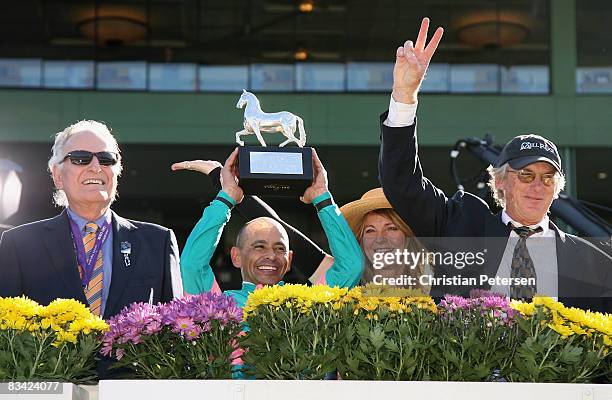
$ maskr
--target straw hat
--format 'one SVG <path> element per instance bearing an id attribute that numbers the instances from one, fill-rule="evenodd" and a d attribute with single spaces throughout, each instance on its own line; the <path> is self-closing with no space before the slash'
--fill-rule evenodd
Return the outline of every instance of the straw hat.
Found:
<path id="1" fill-rule="evenodd" d="M 357 230 L 365 215 L 370 212 L 379 209 L 392 209 L 391 205 L 384 195 L 382 188 L 375 188 L 367 192 L 358 200 L 346 204 L 340 208 L 352 231 L 357 235 Z"/>

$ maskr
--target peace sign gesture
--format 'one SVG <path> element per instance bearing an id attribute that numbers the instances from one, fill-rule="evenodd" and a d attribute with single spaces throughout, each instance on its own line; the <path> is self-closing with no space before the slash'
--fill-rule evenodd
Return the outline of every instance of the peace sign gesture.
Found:
<path id="1" fill-rule="evenodd" d="M 399 47 L 396 52 L 396 60 L 393 72 L 393 91 L 392 95 L 395 101 L 411 104 L 417 102 L 417 94 L 420 86 L 425 75 L 431 59 L 436 50 L 444 32 L 443 28 L 439 27 L 436 30 L 428 45 L 425 47 L 429 25 L 429 18 L 423 18 L 417 39 L 415 44 L 410 40 L 406 41 L 404 45 Z"/>

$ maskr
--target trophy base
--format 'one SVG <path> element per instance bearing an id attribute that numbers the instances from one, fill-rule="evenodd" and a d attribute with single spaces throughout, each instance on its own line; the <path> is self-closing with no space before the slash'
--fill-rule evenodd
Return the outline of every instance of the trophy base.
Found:
<path id="1" fill-rule="evenodd" d="M 240 186 L 246 194 L 264 196 L 300 197 L 312 183 L 313 178 L 312 157 L 312 147 L 271 147 L 245 146 L 239 148 L 239 174 Z"/>

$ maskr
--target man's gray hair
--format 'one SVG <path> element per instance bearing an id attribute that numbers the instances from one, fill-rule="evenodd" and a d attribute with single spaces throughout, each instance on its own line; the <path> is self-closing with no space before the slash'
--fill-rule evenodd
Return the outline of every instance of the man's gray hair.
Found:
<path id="1" fill-rule="evenodd" d="M 504 163 L 501 167 L 494 167 L 491 165 L 486 169 L 489 173 L 489 178 L 488 185 L 492 191 L 492 195 L 497 205 L 505 209 L 505 196 L 503 190 L 497 187 L 496 180 L 499 179 L 501 180 L 506 179 L 510 168 L 508 163 Z M 553 198 L 554 199 L 558 198 L 560 191 L 564 189 L 565 185 L 565 178 L 563 174 L 559 172 L 559 178 L 555 180 L 555 192 Z"/>
<path id="2" fill-rule="evenodd" d="M 120 153 L 119 147 L 116 138 L 112 135 L 111 130 L 106 124 L 92 120 L 82 120 L 65 128 L 64 130 L 55 134 L 54 144 L 52 148 L 52 154 L 48 162 L 48 170 L 51 174 L 54 167 L 62 168 L 62 161 L 65 156 L 64 150 L 64 146 L 72 136 L 85 131 L 90 131 L 98 134 L 107 140 L 115 147 L 117 153 Z M 65 192 L 57 188 L 53 196 L 54 204 L 61 207 L 68 207 L 68 201 Z M 121 158 L 119 156 L 118 167 L 118 177 L 121 174 L 122 168 Z M 114 203 L 115 198 L 111 199 Z M 115 190 L 115 197 L 117 192 Z"/>

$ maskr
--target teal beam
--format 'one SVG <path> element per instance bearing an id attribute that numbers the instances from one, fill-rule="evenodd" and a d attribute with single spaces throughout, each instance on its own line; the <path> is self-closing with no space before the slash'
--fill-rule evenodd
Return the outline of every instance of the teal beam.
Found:
<path id="1" fill-rule="evenodd" d="M 576 94 L 576 70 L 577 62 L 576 39 L 576 0 L 550 0 L 551 24 L 551 71 L 552 92 L 555 97 L 573 98 Z"/>
<path id="2" fill-rule="evenodd" d="M 576 0 L 551 0 L 551 72 L 552 94 L 557 106 L 557 115 L 558 133 L 563 138 L 561 142 L 567 145 L 578 144 L 579 137 L 584 130 L 584 126 L 579 127 L 577 121 L 582 119 L 577 119 L 576 75 L 577 59 L 576 37 L 577 33 L 576 24 Z M 574 148 L 567 146 L 559 150 L 561 150 L 566 181 L 565 192 L 573 197 L 577 196 L 576 152 Z M 588 113 L 588 109 L 583 109 L 584 113 Z"/>
<path id="3" fill-rule="evenodd" d="M 575 197 L 577 196 L 577 184 L 576 161 L 576 153 L 575 148 L 569 147 L 565 147 L 559 150 L 561 150 L 562 163 L 565 174 L 565 178 L 566 182 L 565 187 L 565 192 L 569 195 Z"/>

